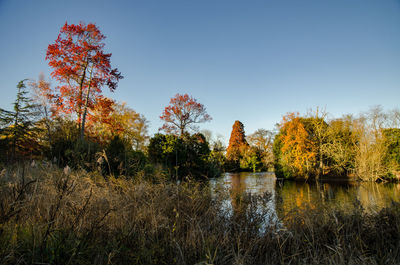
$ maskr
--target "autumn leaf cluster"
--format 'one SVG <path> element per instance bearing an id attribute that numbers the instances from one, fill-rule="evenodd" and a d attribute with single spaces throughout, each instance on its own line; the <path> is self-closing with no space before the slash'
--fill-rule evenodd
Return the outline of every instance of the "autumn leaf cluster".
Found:
<path id="1" fill-rule="evenodd" d="M 160 115 L 160 119 L 164 121 L 164 125 L 159 129 L 169 133 L 177 135 L 182 135 L 189 130 L 197 130 L 196 124 L 206 122 L 212 120 L 211 116 L 207 113 L 205 108 L 203 104 L 199 103 L 196 99 L 191 96 L 187 94 L 176 94 L 175 97 L 171 98 L 169 106 L 165 107 L 161 116 Z"/>

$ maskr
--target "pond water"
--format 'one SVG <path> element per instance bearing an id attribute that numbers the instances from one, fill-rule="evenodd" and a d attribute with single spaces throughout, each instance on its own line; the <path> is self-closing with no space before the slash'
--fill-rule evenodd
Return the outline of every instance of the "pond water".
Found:
<path id="1" fill-rule="evenodd" d="M 357 205 L 361 206 L 364 210 L 370 213 L 374 213 L 391 204 L 391 201 L 400 202 L 400 183 L 394 183 L 339 182 L 301 182 L 277 180 L 274 174 L 269 172 L 257 173 L 252 173 L 242 172 L 240 173 L 226 173 L 219 178 L 210 180 L 210 185 L 212 190 L 221 188 L 229 190 L 230 197 L 225 204 L 227 208 L 234 210 L 237 205 L 237 196 L 246 192 L 261 195 L 267 193 L 271 194 L 270 202 L 267 205 L 271 210 L 274 216 L 278 216 L 285 215 L 295 208 L 315 208 L 322 205 L 328 207 L 335 208 L 337 207 L 346 211 L 351 211 Z"/>

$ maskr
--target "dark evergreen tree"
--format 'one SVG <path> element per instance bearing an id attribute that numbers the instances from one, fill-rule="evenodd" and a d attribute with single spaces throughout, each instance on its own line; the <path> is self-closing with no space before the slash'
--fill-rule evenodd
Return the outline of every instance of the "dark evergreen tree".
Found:
<path id="1" fill-rule="evenodd" d="M 13 104 L 13 111 L 4 110 L 0 108 L 0 132 L 2 143 L 1 142 L 2 150 L 2 159 L 10 162 L 31 156 L 39 152 L 39 144 L 36 137 L 37 129 L 35 126 L 39 116 L 38 105 L 34 104 L 28 96 L 28 91 L 26 91 L 25 80 L 21 80 L 17 86 L 17 93 L 15 102 Z"/>

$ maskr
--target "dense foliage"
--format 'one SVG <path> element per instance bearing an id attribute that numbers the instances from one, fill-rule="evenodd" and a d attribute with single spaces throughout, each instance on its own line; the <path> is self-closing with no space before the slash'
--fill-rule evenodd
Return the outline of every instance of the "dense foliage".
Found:
<path id="1" fill-rule="evenodd" d="M 201 133 L 191 135 L 184 135 L 184 137 L 180 137 L 173 135 L 156 134 L 150 141 L 148 148 L 148 153 L 150 161 L 157 165 L 159 165 L 167 171 L 169 176 L 176 179 L 181 179 L 185 177 L 199 178 L 219 176 L 220 171 L 218 163 L 212 159 L 210 148 L 205 138 Z"/>
<path id="2" fill-rule="evenodd" d="M 278 177 L 285 178 L 318 178 L 323 176 L 332 178 L 343 177 L 355 177 L 365 180 L 375 180 L 398 175 L 399 167 L 398 159 L 400 152 L 398 147 L 399 135 L 397 128 L 385 128 L 386 116 L 381 113 L 379 109 L 372 109 L 370 112 L 356 119 L 348 116 L 338 119 L 326 120 L 325 115 L 320 116 L 320 113 L 316 112 L 305 117 L 300 117 L 299 114 L 291 113 L 284 116 L 279 126 L 279 132 L 275 137 L 273 149 L 275 160 L 275 172 Z"/>
<path id="3" fill-rule="evenodd" d="M 400 176 L 400 129 L 398 128 L 391 128 L 389 129 L 384 129 L 383 132 L 384 145 L 386 146 L 386 150 L 384 160 L 384 162 L 387 168 L 390 168 L 389 176 L 391 177 Z"/>
<path id="4" fill-rule="evenodd" d="M 49 62 L 49 66 L 53 68 L 52 77 L 62 84 L 55 89 L 50 95 L 57 110 L 66 113 L 72 113 L 76 115 L 80 130 L 82 140 L 85 130 L 86 117 L 91 115 L 89 110 L 100 104 L 105 105 L 109 104 L 109 100 L 102 96 L 102 86 L 108 86 L 111 91 L 115 90 L 120 79 L 123 78 L 116 68 L 112 70 L 110 61 L 111 53 L 104 53 L 104 42 L 105 37 L 95 25 L 90 23 L 86 25 L 82 23 L 75 25 L 65 23 L 60 32 L 54 44 L 49 45 L 47 51 L 46 58 Z"/>

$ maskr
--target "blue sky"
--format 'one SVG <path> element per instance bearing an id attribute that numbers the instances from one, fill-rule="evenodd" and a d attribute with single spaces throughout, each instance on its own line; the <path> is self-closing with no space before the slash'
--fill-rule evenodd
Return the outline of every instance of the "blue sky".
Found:
<path id="1" fill-rule="evenodd" d="M 57 37 L 59 31 L 64 23 L 94 22 L 106 37 L 106 51 L 113 53 L 112 65 L 120 70 L 125 77 L 115 92 L 105 94 L 119 101 L 125 101 L 130 107 L 143 114 L 150 122 L 150 134 L 155 133 L 162 123 L 159 119 L 163 109 L 176 93 L 188 93 L 205 105 L 213 120 L 200 126 L 223 136 L 228 140 L 234 120 L 243 121 L 247 135 L 259 128 L 272 129 L 285 113 L 293 111 L 304 113 L 309 109 L 322 106 L 335 117 L 348 113 L 356 114 L 378 104 L 387 109 L 399 107 L 400 95 L 400 1 L 388 0 L 277 1 L 223 1 L 195 0 L 177 1 L 173 0 L 153 1 L 39 1 L 0 0 L 0 86 L 1 92 L 0 107 L 9 109 L 14 98 L 18 81 L 25 78 L 36 78 L 42 71 L 48 78 L 51 71 L 45 60 L 46 49 Z"/>

